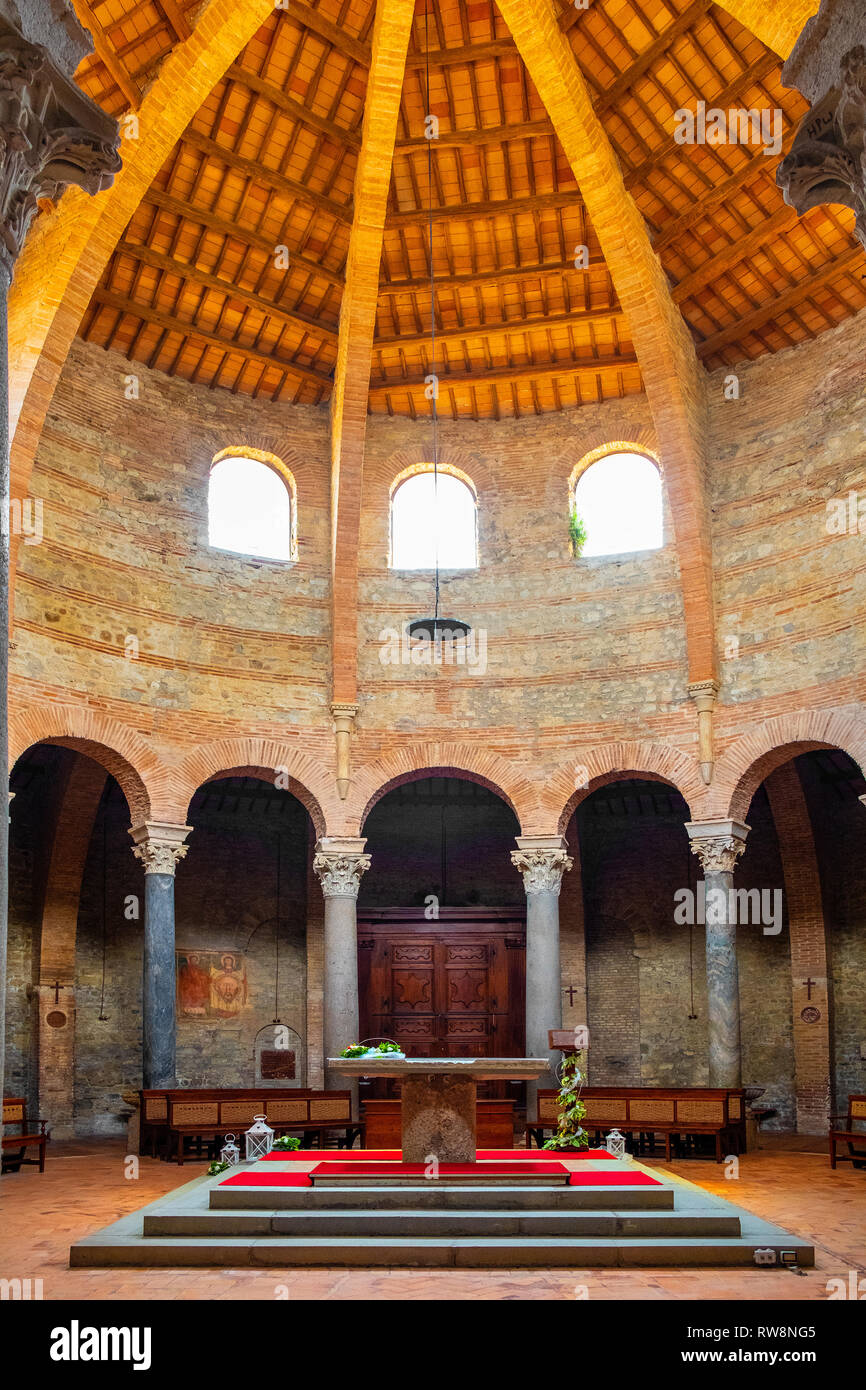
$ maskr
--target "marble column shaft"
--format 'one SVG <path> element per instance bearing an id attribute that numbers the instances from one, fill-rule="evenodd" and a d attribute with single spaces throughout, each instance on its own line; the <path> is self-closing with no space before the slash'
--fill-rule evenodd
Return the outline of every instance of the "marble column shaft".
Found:
<path id="1" fill-rule="evenodd" d="M 348 838 L 324 838 L 317 843 L 313 867 L 321 882 L 324 899 L 324 989 L 323 1014 L 324 1058 L 336 1057 L 346 1045 L 358 1041 L 359 1017 L 357 924 L 356 904 L 361 878 L 370 865 L 370 856 L 362 852 L 366 839 Z M 330 1089 L 346 1089 L 346 1079 L 329 1070 L 325 1065 L 325 1088 Z M 350 1083 L 353 1117 L 358 1116 L 358 1080 L 353 1078 Z"/>
<path id="2" fill-rule="evenodd" d="M 176 865 L 186 854 L 188 848 L 183 842 L 192 827 L 149 823 L 129 831 L 135 842 L 133 853 L 143 862 L 145 873 L 144 933 L 142 1012 L 142 1085 L 146 1089 L 176 1085 L 175 924 L 174 886 Z"/>
<path id="3" fill-rule="evenodd" d="M 732 894 L 735 863 L 744 849 L 749 827 L 734 821 L 687 824 L 692 850 L 698 857 L 704 870 L 706 897 L 706 955 L 708 1014 L 708 1066 L 710 1087 L 740 1087 L 742 1074 L 737 946 L 737 931 Z"/>
<path id="4" fill-rule="evenodd" d="M 518 850 L 512 852 L 512 862 L 523 875 L 527 901 L 526 945 L 526 1057 L 550 1057 L 550 1074 L 536 1082 L 527 1082 L 528 1118 L 537 1117 L 537 1091 L 558 1086 L 555 1070 L 560 1053 L 551 1051 L 548 1041 L 549 1030 L 562 1028 L 562 994 L 559 931 L 559 897 L 563 873 L 571 869 L 573 861 L 567 852 L 567 842 L 560 836 L 547 837 L 517 837 Z"/>

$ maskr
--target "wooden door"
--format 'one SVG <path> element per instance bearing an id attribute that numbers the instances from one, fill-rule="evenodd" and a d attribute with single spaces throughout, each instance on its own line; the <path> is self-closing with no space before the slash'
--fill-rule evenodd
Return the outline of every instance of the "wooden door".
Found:
<path id="1" fill-rule="evenodd" d="M 524 938 L 522 922 L 491 920 L 480 914 L 460 921 L 454 908 L 454 920 L 435 925 L 410 920 L 359 922 L 360 1021 L 362 1038 L 388 1038 L 398 1043 L 408 1056 L 518 1056 L 524 1053 Z"/>

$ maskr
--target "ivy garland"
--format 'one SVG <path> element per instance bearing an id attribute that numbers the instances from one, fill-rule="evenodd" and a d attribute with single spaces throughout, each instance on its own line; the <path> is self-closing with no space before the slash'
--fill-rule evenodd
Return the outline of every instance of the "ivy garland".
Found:
<path id="1" fill-rule="evenodd" d="M 558 1100 L 559 1106 L 559 1117 L 557 1131 L 543 1146 L 545 1150 L 580 1150 L 588 1147 L 588 1135 L 579 1122 L 585 1117 L 585 1106 L 579 1097 L 583 1078 L 578 1063 L 578 1054 L 572 1053 L 563 1057 L 561 1073 L 561 1083 Z"/>

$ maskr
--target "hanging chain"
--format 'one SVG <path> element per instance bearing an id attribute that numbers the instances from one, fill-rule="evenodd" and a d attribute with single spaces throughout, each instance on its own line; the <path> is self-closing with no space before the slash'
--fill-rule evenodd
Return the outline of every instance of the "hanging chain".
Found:
<path id="1" fill-rule="evenodd" d="M 428 252 L 430 275 L 431 355 L 432 395 L 432 435 L 434 494 L 434 542 L 435 576 L 434 633 L 439 614 L 440 588 L 439 561 L 439 529 L 440 521 L 438 499 L 438 384 L 436 378 L 436 327 L 435 304 L 435 274 L 433 244 L 433 214 L 432 139 L 428 139 Z M 425 78 L 427 117 L 431 115 L 430 89 L 429 34 L 429 4 L 425 9 Z"/>

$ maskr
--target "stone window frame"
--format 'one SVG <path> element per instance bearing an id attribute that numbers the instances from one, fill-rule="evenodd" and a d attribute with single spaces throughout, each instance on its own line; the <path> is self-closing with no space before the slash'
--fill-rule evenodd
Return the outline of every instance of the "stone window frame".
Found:
<path id="1" fill-rule="evenodd" d="M 254 446 L 232 445 L 220 450 L 213 456 L 208 471 L 208 506 L 207 513 L 209 522 L 209 499 L 210 479 L 215 466 L 227 458 L 240 458 L 263 464 L 277 474 L 285 486 L 289 497 L 290 519 L 290 551 L 288 559 L 280 559 L 210 546 L 209 548 L 260 564 L 283 566 L 298 562 L 298 519 L 297 486 L 293 473 L 279 457 L 271 452 Z"/>
<path id="2" fill-rule="evenodd" d="M 388 545 L 388 570 L 398 573 L 422 573 L 426 570 L 416 570 L 408 571 L 395 566 L 393 562 L 394 547 L 393 538 L 394 499 L 399 488 L 413 477 L 435 471 L 433 462 L 421 461 L 405 468 L 398 473 L 392 481 L 389 490 Z M 475 566 L 460 567 L 459 572 L 481 569 L 478 515 L 479 505 L 478 490 L 470 476 L 461 469 L 450 463 L 439 462 L 435 467 L 438 472 L 455 478 L 466 486 L 472 496 L 475 509 Z"/>
<path id="3" fill-rule="evenodd" d="M 573 467 L 568 478 L 567 496 L 568 516 L 575 501 L 577 486 L 583 476 L 591 468 L 605 459 L 624 454 L 632 454 L 642 457 L 655 466 L 659 476 L 662 504 L 662 542 L 660 547 L 649 547 L 613 552 L 607 555 L 584 557 L 589 561 L 603 563 L 645 553 L 660 552 L 667 548 L 670 543 L 672 534 L 672 523 L 664 478 L 664 473 L 660 458 L 653 448 L 633 441 L 618 440 L 606 442 L 587 452 Z"/>

